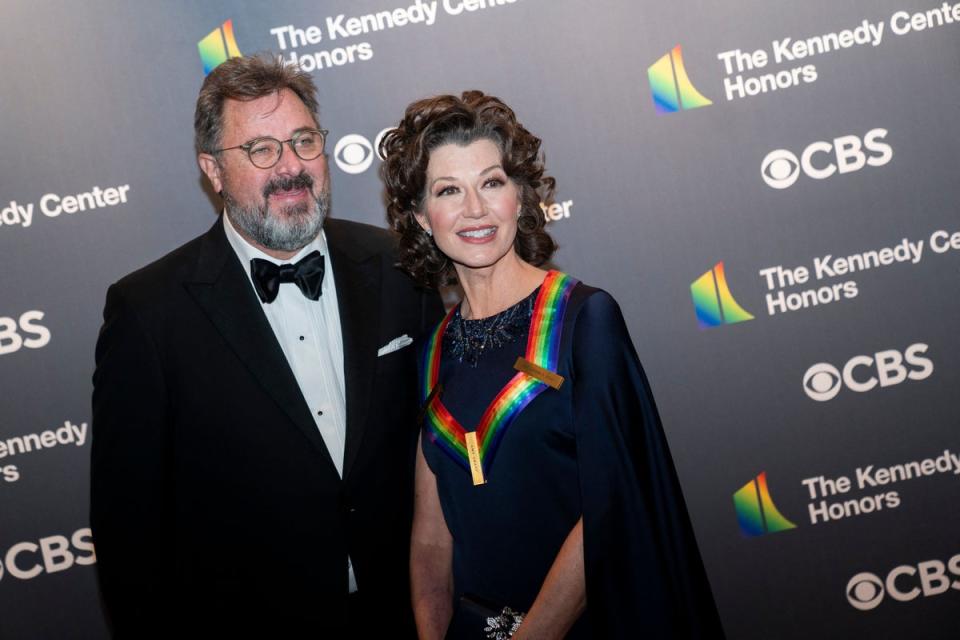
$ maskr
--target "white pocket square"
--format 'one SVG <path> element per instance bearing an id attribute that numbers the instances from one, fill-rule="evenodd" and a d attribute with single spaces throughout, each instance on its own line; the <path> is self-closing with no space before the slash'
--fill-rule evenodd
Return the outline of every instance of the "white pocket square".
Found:
<path id="1" fill-rule="evenodd" d="M 409 335 L 405 334 L 396 338 L 395 338 L 378 350 L 377 355 L 379 357 L 386 355 L 412 344 L 413 340 Z"/>

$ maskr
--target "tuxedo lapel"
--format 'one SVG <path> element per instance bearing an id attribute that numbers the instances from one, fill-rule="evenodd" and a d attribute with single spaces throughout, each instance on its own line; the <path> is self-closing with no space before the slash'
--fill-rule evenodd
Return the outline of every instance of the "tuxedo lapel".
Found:
<path id="1" fill-rule="evenodd" d="M 194 274 L 184 282 L 185 288 L 203 310 L 234 352 L 266 392 L 301 431 L 329 464 L 331 471 L 336 475 L 336 469 L 304 399 L 295 377 L 242 267 L 226 238 L 220 219 L 203 238 L 200 256 Z"/>
<path id="2" fill-rule="evenodd" d="M 335 280 L 344 350 L 344 369 L 347 421 L 343 475 L 346 479 L 358 452 L 362 441 L 375 372 L 379 332 L 381 275 L 378 254 L 363 251 L 335 220 L 330 220 L 325 227 Z"/>

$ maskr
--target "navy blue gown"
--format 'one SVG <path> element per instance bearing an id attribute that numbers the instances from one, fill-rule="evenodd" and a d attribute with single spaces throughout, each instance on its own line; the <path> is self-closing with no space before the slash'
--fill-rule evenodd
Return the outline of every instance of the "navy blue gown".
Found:
<path id="1" fill-rule="evenodd" d="M 504 434 L 483 485 L 473 486 L 470 473 L 448 456 L 423 430 L 422 450 L 435 477 L 444 518 L 454 540 L 453 565 L 456 604 L 463 596 L 520 611 L 529 611 L 552 564 L 571 529 L 583 516 L 587 608 L 567 638 L 722 638 L 722 632 L 650 391 L 616 301 L 606 292 L 579 284 L 572 292 L 564 320 L 558 371 L 566 380 L 558 390 L 548 388 L 528 405 Z M 504 313 L 524 315 L 513 341 L 486 347 L 473 363 L 457 359 L 451 334 L 461 320 L 455 317 L 445 333 L 440 371 L 443 404 L 468 431 L 474 428 L 491 400 L 516 372 L 512 365 L 525 351 L 531 303 L 537 292 Z M 485 638 L 482 627 L 474 637 Z"/>

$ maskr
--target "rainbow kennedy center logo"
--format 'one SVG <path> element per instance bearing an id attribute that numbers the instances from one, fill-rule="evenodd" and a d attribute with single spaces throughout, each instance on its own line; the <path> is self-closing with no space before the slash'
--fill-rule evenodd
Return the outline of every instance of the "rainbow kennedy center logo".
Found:
<path id="1" fill-rule="evenodd" d="M 764 471 L 733 494 L 733 501 L 739 524 L 742 532 L 745 536 L 754 537 L 795 528 L 797 526 L 779 512 L 771 498 Z"/>
<path id="2" fill-rule="evenodd" d="M 742 308 L 733 297 L 729 289 L 725 275 L 724 264 L 721 260 L 710 270 L 706 272 L 691 284 L 691 293 L 696 314 L 700 328 L 705 329 L 726 324 L 732 324 L 752 320 L 754 316 Z"/>
<path id="3" fill-rule="evenodd" d="M 681 46 L 677 45 L 648 68 L 648 77 L 655 107 L 658 113 L 672 113 L 682 110 L 688 110 L 711 105 L 712 101 L 705 97 L 694 87 L 687 74 L 683 60 Z"/>
<path id="4" fill-rule="evenodd" d="M 237 45 L 233 31 L 232 20 L 227 20 L 219 28 L 215 29 L 198 42 L 199 53 L 204 69 L 204 75 L 208 74 L 215 68 L 230 58 L 242 56 Z"/>

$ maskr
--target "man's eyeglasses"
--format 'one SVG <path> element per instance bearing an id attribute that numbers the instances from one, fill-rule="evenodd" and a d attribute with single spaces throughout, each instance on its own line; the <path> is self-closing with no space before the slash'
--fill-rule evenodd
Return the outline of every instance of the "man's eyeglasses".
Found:
<path id="1" fill-rule="evenodd" d="M 271 137 L 257 138 L 243 144 L 231 147 L 214 150 L 213 153 L 236 149 L 245 151 L 251 163 L 255 166 L 262 169 L 269 169 L 278 163 L 282 155 L 284 144 L 289 144 L 294 153 L 302 160 L 307 161 L 316 159 L 323 153 L 326 137 L 329 131 L 322 129 L 306 129 L 297 132 L 291 139 L 281 141 Z"/>

